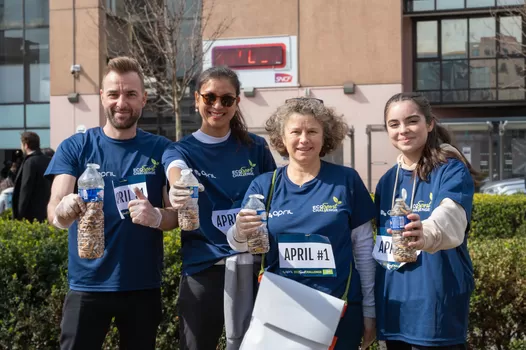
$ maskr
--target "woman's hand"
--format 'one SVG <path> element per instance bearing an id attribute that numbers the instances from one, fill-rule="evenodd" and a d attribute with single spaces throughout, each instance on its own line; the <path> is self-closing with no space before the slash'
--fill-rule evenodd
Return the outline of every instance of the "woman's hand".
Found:
<path id="1" fill-rule="evenodd" d="M 376 318 L 364 317 L 364 326 L 363 341 L 361 346 L 360 349 L 367 349 L 374 341 L 376 337 Z"/>
<path id="2" fill-rule="evenodd" d="M 412 213 L 407 216 L 407 218 L 412 221 L 405 226 L 405 230 L 403 234 L 404 237 L 415 237 L 413 242 L 408 243 L 409 247 L 414 248 L 417 250 L 423 250 L 425 241 L 423 234 L 423 227 L 419 214 Z"/>
<path id="3" fill-rule="evenodd" d="M 261 216 L 259 216 L 255 210 L 247 209 L 242 209 L 238 214 L 236 218 L 236 234 L 233 238 L 241 242 L 246 241 L 248 237 L 257 232 L 257 229 L 262 225 Z"/>

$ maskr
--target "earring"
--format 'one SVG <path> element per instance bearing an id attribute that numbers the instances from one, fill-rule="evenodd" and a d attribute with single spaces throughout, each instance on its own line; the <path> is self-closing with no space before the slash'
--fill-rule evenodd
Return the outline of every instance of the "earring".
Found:
<path id="1" fill-rule="evenodd" d="M 196 106 L 195 111 L 196 112 L 198 112 L 198 108 Z"/>

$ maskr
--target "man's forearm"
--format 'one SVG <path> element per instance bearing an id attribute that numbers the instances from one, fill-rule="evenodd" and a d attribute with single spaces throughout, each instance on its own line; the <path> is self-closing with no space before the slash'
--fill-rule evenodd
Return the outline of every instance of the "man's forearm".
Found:
<path id="1" fill-rule="evenodd" d="M 56 227 L 62 229 L 66 229 L 70 227 L 71 225 L 75 220 L 75 219 L 68 220 L 61 217 L 55 215 L 55 210 L 57 206 L 60 201 L 57 199 L 55 199 L 51 198 L 47 208 L 47 214 L 49 223 L 50 223 Z"/>
<path id="2" fill-rule="evenodd" d="M 47 208 L 47 212 L 48 220 L 51 224 L 54 220 L 55 216 L 55 210 L 57 206 L 60 201 L 54 198 L 51 198 L 49 202 Z"/>

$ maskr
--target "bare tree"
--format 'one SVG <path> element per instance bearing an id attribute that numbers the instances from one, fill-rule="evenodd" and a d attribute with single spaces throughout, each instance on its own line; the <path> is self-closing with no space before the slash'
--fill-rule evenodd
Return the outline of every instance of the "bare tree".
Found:
<path id="1" fill-rule="evenodd" d="M 206 0 L 206 9 L 203 0 L 102 0 L 101 6 L 110 14 L 106 28 L 108 53 L 108 57 L 125 54 L 137 59 L 143 68 L 145 76 L 145 83 L 149 96 L 149 106 L 161 113 L 171 112 L 175 114 L 175 136 L 177 141 L 182 138 L 181 101 L 185 96 L 189 97 L 191 85 L 202 69 L 203 58 L 208 48 L 203 46 L 202 34 L 209 24 L 214 12 L 215 0 Z M 212 35 L 205 39 L 213 41 L 228 29 L 230 22 L 213 20 L 215 28 L 206 30 Z"/>

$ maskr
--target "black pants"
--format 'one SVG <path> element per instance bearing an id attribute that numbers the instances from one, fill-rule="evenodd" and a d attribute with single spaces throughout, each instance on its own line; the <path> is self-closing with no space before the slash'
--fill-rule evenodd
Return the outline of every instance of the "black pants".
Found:
<path id="1" fill-rule="evenodd" d="M 430 347 L 425 346 L 413 345 L 404 342 L 398 341 L 386 341 L 387 349 L 390 350 L 466 350 L 467 348 L 465 344 L 461 344 L 448 346 Z"/>
<path id="2" fill-rule="evenodd" d="M 223 330 L 224 322 L 224 291 L 225 265 L 215 265 L 196 274 L 189 276 L 182 276 L 180 286 L 178 303 L 180 335 L 180 350 L 215 350 Z"/>
<path id="3" fill-rule="evenodd" d="M 120 337 L 120 350 L 142 350 L 155 349 L 157 329 L 162 316 L 160 288 L 151 290 L 120 292 L 89 292 L 69 291 L 65 300 L 61 325 L 61 335 L 60 340 L 61 350 L 92 350 L 101 349 L 112 319 L 114 316 Z"/>

